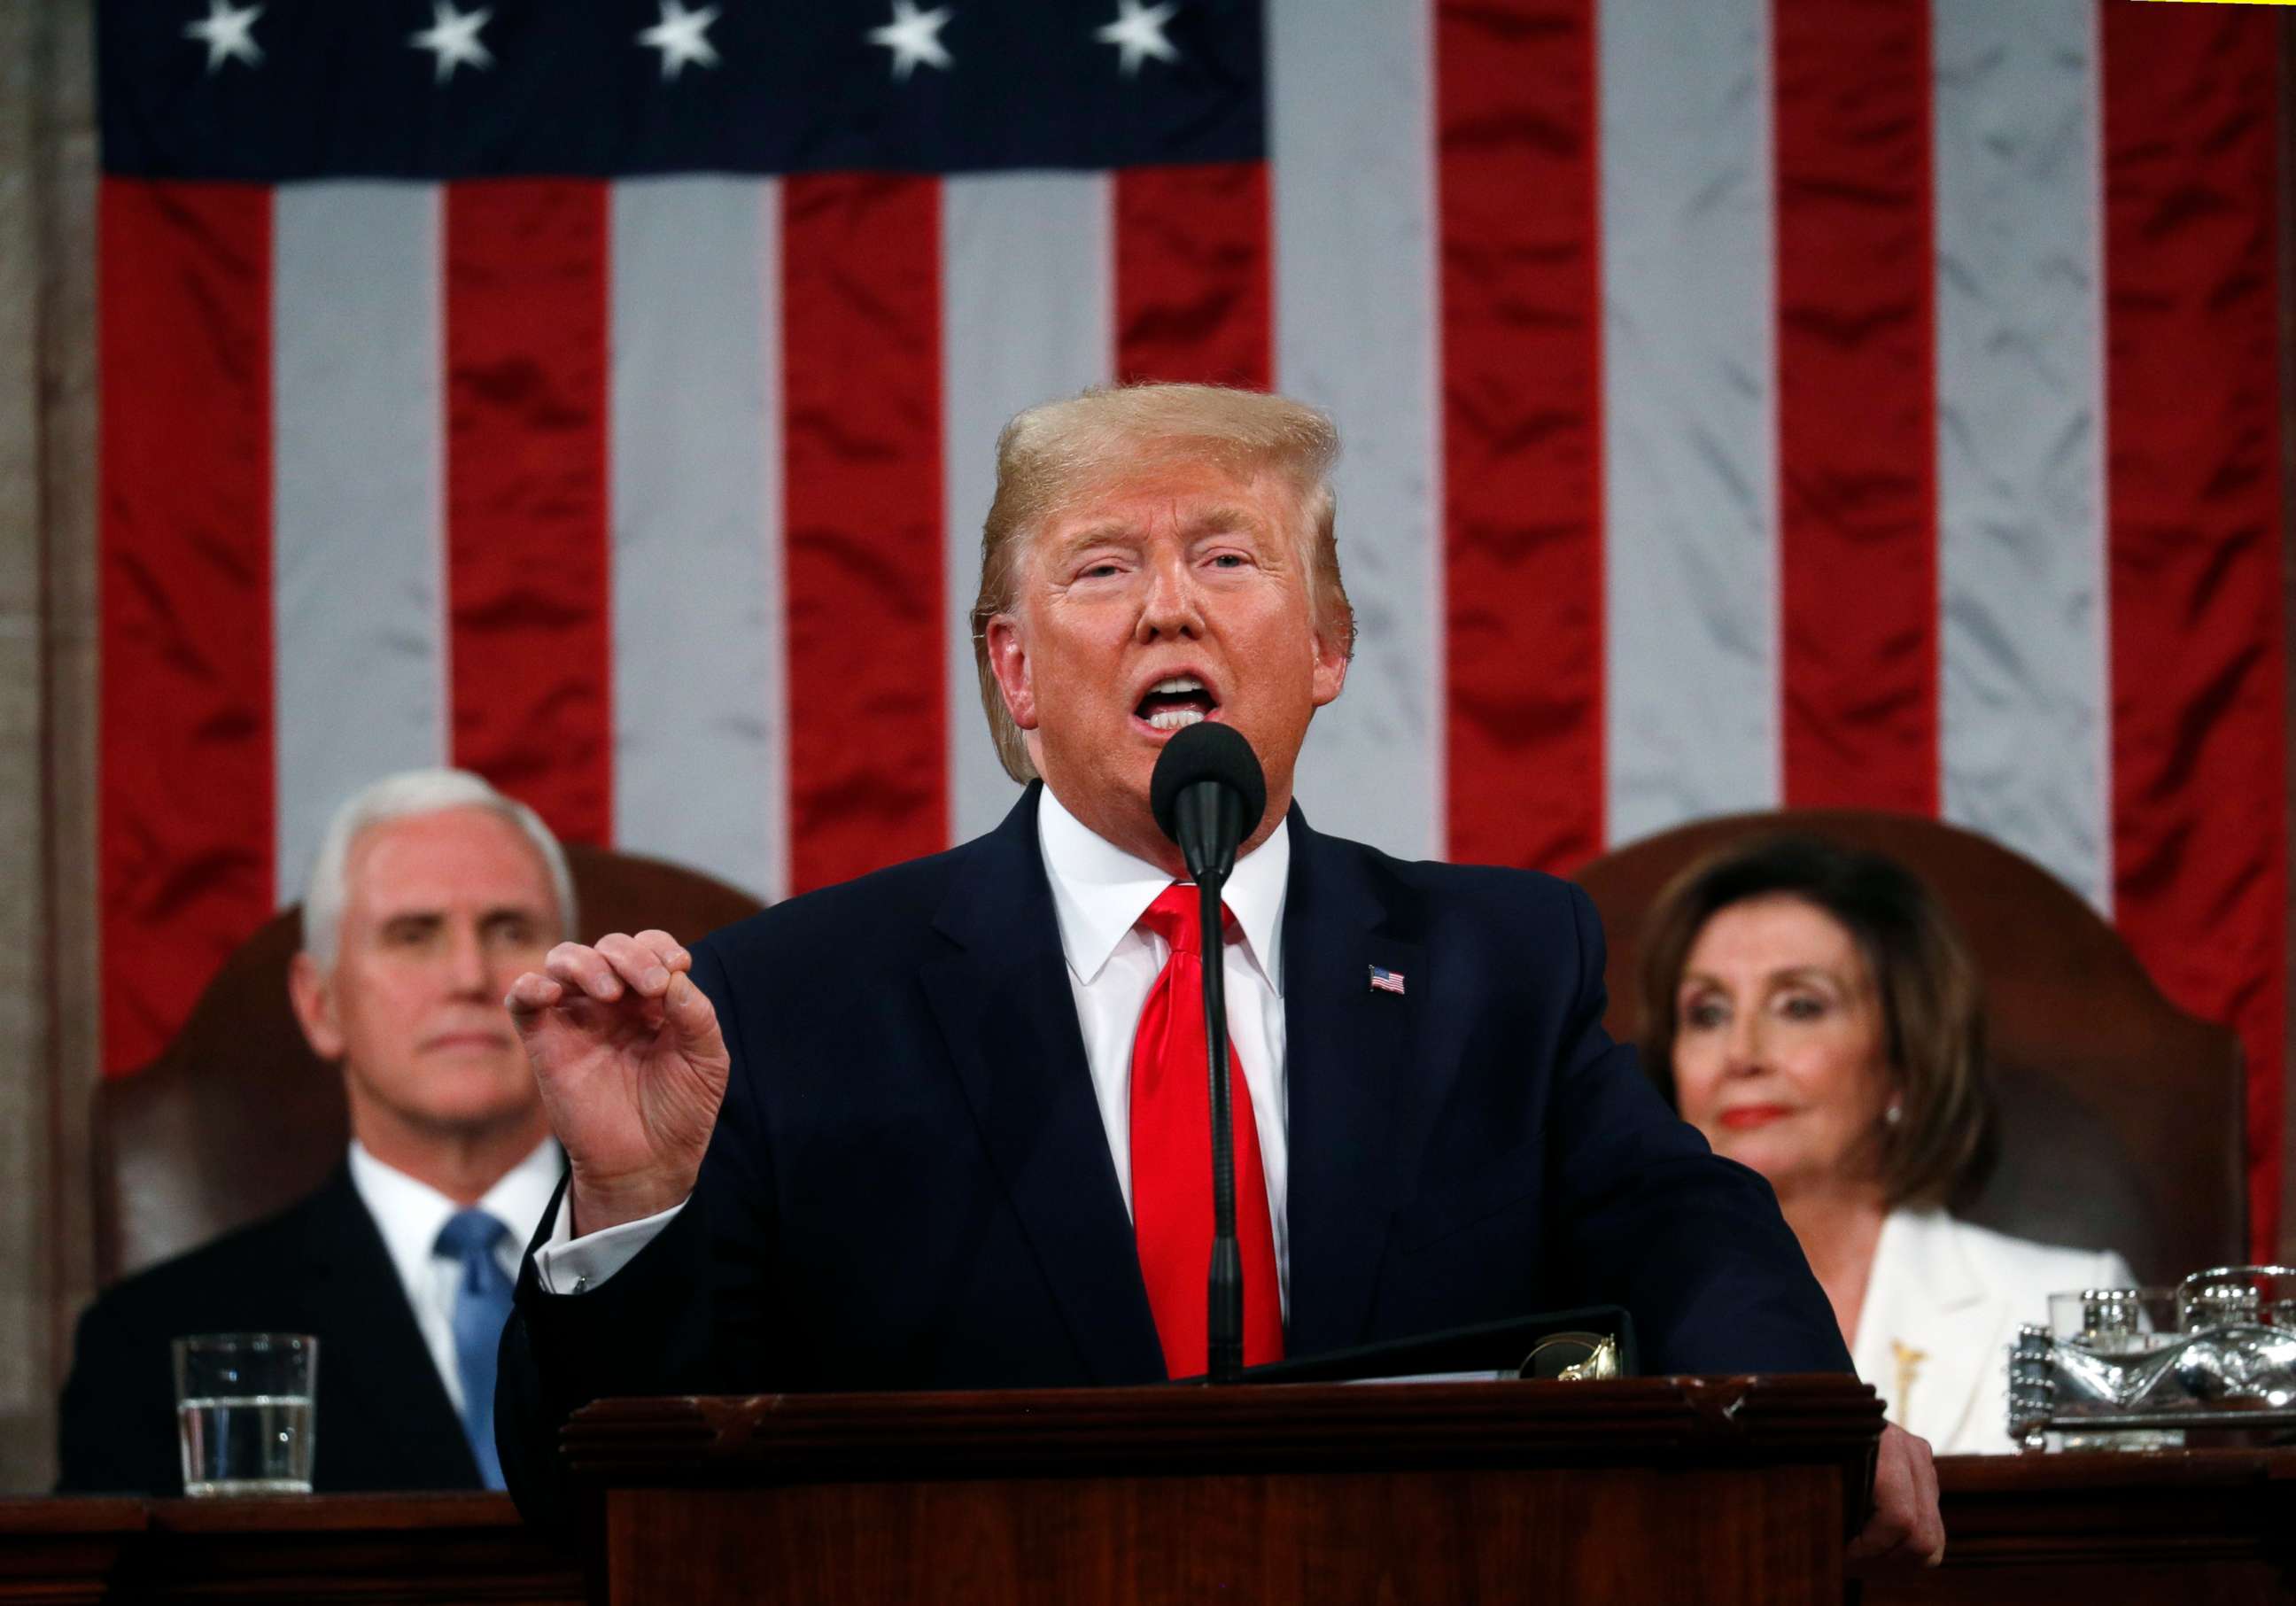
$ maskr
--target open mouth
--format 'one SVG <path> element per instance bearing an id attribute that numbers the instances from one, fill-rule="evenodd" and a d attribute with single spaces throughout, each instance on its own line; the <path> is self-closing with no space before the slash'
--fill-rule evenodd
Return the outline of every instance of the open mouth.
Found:
<path id="1" fill-rule="evenodd" d="M 1189 674 L 1161 678 L 1144 694 L 1135 708 L 1135 717 L 1159 732 L 1173 732 L 1212 717 L 1220 706 L 1201 680 Z"/>

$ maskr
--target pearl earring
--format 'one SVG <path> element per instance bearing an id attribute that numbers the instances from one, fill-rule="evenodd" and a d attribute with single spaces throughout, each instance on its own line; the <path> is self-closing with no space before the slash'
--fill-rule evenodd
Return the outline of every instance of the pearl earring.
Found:
<path id="1" fill-rule="evenodd" d="M 1893 1101 L 1885 1110 L 1883 1118 L 1884 1125 L 1893 1128 L 1901 1125 L 1903 1118 L 1903 1108 L 1901 1101 Z"/>

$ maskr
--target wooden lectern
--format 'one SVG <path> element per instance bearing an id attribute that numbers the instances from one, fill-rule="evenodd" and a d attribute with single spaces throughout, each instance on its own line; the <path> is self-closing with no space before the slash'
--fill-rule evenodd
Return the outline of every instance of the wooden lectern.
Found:
<path id="1" fill-rule="evenodd" d="M 562 1442 L 585 1496 L 603 1501 L 593 1594 L 617 1606 L 658 1602 L 1090 1604 L 1522 1602 L 1841 1602 L 1845 1545 L 1865 1513 L 1882 1412 L 1871 1389 L 1845 1376 L 1640 1379 L 1612 1381 L 1285 1386 L 606 1400 L 576 1413 Z"/>

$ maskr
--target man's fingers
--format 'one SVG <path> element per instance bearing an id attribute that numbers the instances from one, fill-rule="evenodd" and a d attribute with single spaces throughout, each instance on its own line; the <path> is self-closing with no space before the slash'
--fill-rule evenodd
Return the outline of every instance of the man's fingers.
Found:
<path id="1" fill-rule="evenodd" d="M 1941 1559 L 1946 1538 L 1939 1507 L 1939 1493 L 1931 1446 L 1925 1439 L 1893 1425 L 1888 1436 L 1895 1441 L 1906 1476 L 1906 1490 L 1911 1500 L 1907 1512 L 1907 1532 L 1902 1547 L 1907 1559 L 1935 1566 Z"/>
<path id="2" fill-rule="evenodd" d="M 681 973 L 672 979 L 664 996 L 665 1015 L 684 1043 L 689 1046 L 708 1045 L 715 1049 L 719 1043 L 715 1009 L 707 996 L 688 977 Z"/>
<path id="3" fill-rule="evenodd" d="M 594 947 L 620 979 L 642 997 L 660 997 L 668 988 L 671 972 L 656 949 L 626 934 L 615 933 L 600 938 Z"/>
<path id="4" fill-rule="evenodd" d="M 1887 1512 L 1877 1512 L 1847 1548 L 1847 1558 L 1853 1561 L 1874 1560 L 1895 1553 L 1903 1549 L 1911 1535 L 1911 1526 L 1901 1518 Z"/>
<path id="5" fill-rule="evenodd" d="M 525 972 L 513 982 L 504 1001 L 516 1023 L 523 1026 L 533 1014 L 554 1006 L 567 996 L 565 987 L 547 976 L 533 972 Z"/>
<path id="6" fill-rule="evenodd" d="M 661 932 L 652 931 L 636 938 L 618 932 L 601 938 L 595 947 L 570 942 L 557 945 L 545 955 L 542 973 L 524 973 L 512 985 L 504 1003 L 522 1026 L 535 1015 L 578 997 L 613 1003 L 634 992 L 639 998 L 660 999 L 679 1034 L 690 1041 L 716 1035 L 715 1010 L 686 975 L 692 955 Z"/>
<path id="7" fill-rule="evenodd" d="M 1939 1491 L 1929 1445 L 1895 1424 L 1887 1424 L 1878 1447 L 1874 1489 L 1874 1508 L 1868 1522 L 1849 1545 L 1846 1555 L 1850 1562 L 1884 1567 L 1911 1563 L 1935 1565 L 1942 1557 L 1945 1536 L 1939 1508 Z"/>
<path id="8" fill-rule="evenodd" d="M 596 949 L 576 943 L 562 943 L 551 949 L 545 958 L 544 974 L 568 987 L 605 1003 L 620 998 L 625 984 L 614 968 Z"/>
<path id="9" fill-rule="evenodd" d="M 1906 1449 L 1906 1434 L 1894 1424 L 1885 1424 L 1877 1449 L 1873 1489 L 1874 1510 L 1847 1551 L 1848 1560 L 1857 1561 L 1878 1560 L 1900 1549 L 1914 1528 L 1917 1487 Z"/>
<path id="10" fill-rule="evenodd" d="M 692 962 L 691 955 L 671 934 L 658 929 L 649 929 L 636 934 L 634 939 L 637 944 L 654 952 L 664 967 L 673 972 L 690 971 Z"/>
<path id="11" fill-rule="evenodd" d="M 1849 1563 L 1862 1570 L 1893 1570 L 1896 1567 L 1912 1563 L 1930 1564 L 1914 1536 L 1893 1525 L 1874 1521 L 1853 1540 L 1844 1554 Z"/>
<path id="12" fill-rule="evenodd" d="M 1924 1565 L 1934 1566 L 1942 1563 L 1948 1537 L 1942 1522 L 1940 1493 L 1932 1449 L 1927 1441 L 1909 1434 L 1919 1501 L 1914 1540 Z"/>
<path id="13" fill-rule="evenodd" d="M 634 937 L 617 932 L 600 938 L 594 946 L 625 983 L 645 997 L 658 997 L 666 994 L 671 975 L 691 969 L 691 955 L 668 934 L 659 930 L 649 930 Z"/>

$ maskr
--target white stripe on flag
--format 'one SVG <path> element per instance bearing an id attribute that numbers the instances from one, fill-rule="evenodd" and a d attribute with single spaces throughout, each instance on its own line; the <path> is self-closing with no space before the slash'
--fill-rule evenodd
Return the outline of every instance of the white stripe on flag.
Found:
<path id="1" fill-rule="evenodd" d="M 283 901 L 299 896 L 326 821 L 340 800 L 390 771 L 441 764 L 447 752 L 442 543 L 443 403 L 439 193 L 430 184 L 327 183 L 281 186 L 275 194 L 272 299 L 274 337 L 274 594 L 277 886 Z"/>
<path id="2" fill-rule="evenodd" d="M 1602 0 L 1599 17 L 1604 364 L 1607 840 L 1624 842 L 1701 815 L 1775 807 L 1781 798 L 1775 275 L 1770 51 L 1765 0 Z"/>
<path id="3" fill-rule="evenodd" d="M 994 495 L 996 438 L 1005 422 L 1022 408 L 1110 381 L 1113 367 L 1112 199 L 1108 180 L 1100 174 L 1004 174 L 947 179 L 942 187 L 945 553 L 950 818 L 954 840 L 964 841 L 993 827 L 1010 807 L 1018 790 L 1002 770 L 988 736 L 979 687 L 968 616 L 979 585 L 981 527 Z"/>
<path id="4" fill-rule="evenodd" d="M 2102 908 L 2110 898 L 2103 508 L 2102 504 L 2102 323 L 2098 214 L 2098 62 L 2092 0 L 1934 0 L 1933 21 L 1941 629 L 1940 757 L 1944 816 L 1997 839 L 2040 862 Z"/>
<path id="5" fill-rule="evenodd" d="M 779 187 L 773 180 L 700 176 L 623 181 L 611 190 L 611 455 L 615 834 L 617 846 L 699 867 L 770 900 L 786 889 L 788 811 L 782 538 Z"/>
<path id="6" fill-rule="evenodd" d="M 1361 632 L 1344 696 L 1318 715 L 1300 758 L 1296 789 L 1316 825 L 1413 857 L 1439 855 L 1444 848 L 1443 641 L 1433 154 L 1432 26 L 1426 6 L 1388 0 L 1272 0 L 1267 8 L 1275 388 L 1330 411 L 1345 443 L 1336 482 L 1341 561 Z"/>

